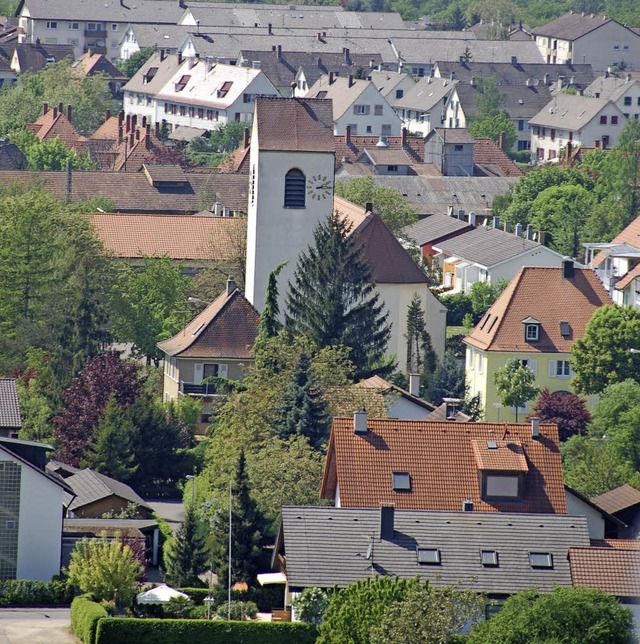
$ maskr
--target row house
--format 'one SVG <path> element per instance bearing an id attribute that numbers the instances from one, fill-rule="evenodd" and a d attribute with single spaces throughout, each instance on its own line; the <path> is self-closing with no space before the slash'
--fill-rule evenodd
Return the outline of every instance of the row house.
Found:
<path id="1" fill-rule="evenodd" d="M 605 73 L 605 75 L 599 77 L 585 89 L 585 95 L 591 97 L 608 99 L 614 103 L 624 113 L 625 119 L 633 118 L 637 120 L 640 116 L 640 81 L 633 79 L 629 73 L 618 76 Z"/>
<path id="2" fill-rule="evenodd" d="M 605 149 L 615 146 L 627 120 L 621 109 L 613 102 L 608 99 L 565 94 L 559 94 L 530 120 L 532 159 L 542 162 L 557 159 L 561 150 L 570 146 L 594 147 Z"/>
<path id="3" fill-rule="evenodd" d="M 150 123 L 160 123 L 170 131 L 180 126 L 209 130 L 232 121 L 251 122 L 253 115 L 255 97 L 259 95 L 277 95 L 277 90 L 261 70 L 221 64 L 192 57 L 186 59 L 181 56 L 155 54 L 134 76 L 123 88 L 125 114 L 143 119 Z"/>

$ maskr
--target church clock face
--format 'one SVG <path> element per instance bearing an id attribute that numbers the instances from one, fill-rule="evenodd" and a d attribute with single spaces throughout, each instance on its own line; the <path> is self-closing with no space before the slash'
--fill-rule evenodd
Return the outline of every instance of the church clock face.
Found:
<path id="1" fill-rule="evenodd" d="M 333 184 L 332 183 L 328 176 L 319 174 L 319 175 L 310 177 L 307 181 L 307 194 L 313 199 L 321 200 L 326 199 L 331 196 Z"/>

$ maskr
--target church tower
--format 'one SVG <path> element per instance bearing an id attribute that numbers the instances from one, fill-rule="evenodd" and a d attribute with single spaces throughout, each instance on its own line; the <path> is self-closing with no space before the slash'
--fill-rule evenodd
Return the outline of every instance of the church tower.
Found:
<path id="1" fill-rule="evenodd" d="M 260 313 L 264 306 L 268 274 L 281 263 L 287 262 L 278 279 L 280 309 L 282 314 L 289 282 L 295 271 L 298 255 L 313 242 L 313 232 L 318 223 L 324 221 L 332 212 L 333 204 L 335 153 L 332 101 L 324 99 L 257 97 L 256 102 L 250 152 L 250 183 L 248 201 L 247 251 L 245 295 Z"/>

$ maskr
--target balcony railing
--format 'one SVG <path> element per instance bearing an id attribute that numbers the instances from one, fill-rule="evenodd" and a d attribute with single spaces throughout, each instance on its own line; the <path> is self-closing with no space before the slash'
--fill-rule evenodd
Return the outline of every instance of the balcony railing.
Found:
<path id="1" fill-rule="evenodd" d="M 180 381 L 180 392 L 184 395 L 211 396 L 219 394 L 218 387 L 214 384 L 209 383 L 203 384 L 196 384 Z"/>

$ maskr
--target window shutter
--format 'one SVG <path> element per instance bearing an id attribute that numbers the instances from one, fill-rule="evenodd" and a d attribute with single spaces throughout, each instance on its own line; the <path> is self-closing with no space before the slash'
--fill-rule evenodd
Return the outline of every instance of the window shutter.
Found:
<path id="1" fill-rule="evenodd" d="M 195 363 L 194 366 L 194 379 L 193 384 L 198 385 L 202 384 L 203 376 L 203 363 Z"/>
<path id="2" fill-rule="evenodd" d="M 228 365 L 226 364 L 219 364 L 219 377 L 226 378 L 228 378 Z"/>
<path id="3" fill-rule="evenodd" d="M 537 375 L 537 360 L 535 359 L 528 359 L 528 368 L 532 371 L 534 375 Z"/>
<path id="4" fill-rule="evenodd" d="M 551 377 L 556 377 L 557 364 L 557 360 L 549 360 L 548 367 L 548 375 Z"/>

